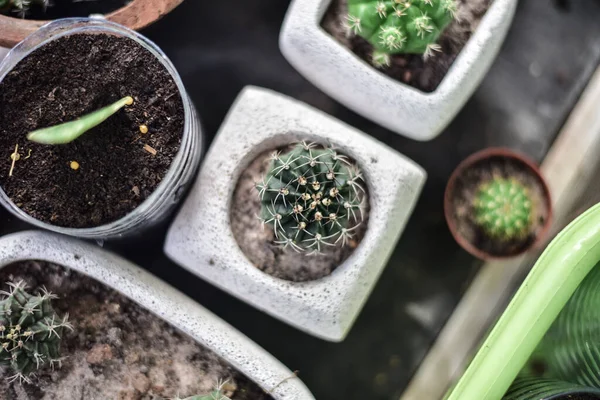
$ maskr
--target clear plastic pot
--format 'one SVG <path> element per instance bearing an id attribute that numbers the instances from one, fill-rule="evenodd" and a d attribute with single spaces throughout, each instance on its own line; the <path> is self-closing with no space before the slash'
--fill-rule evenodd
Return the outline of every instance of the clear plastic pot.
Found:
<path id="1" fill-rule="evenodd" d="M 118 24 L 109 22 L 101 18 L 68 18 L 54 21 L 44 26 L 13 48 L 0 64 L 0 81 L 25 57 L 37 49 L 52 41 L 65 36 L 84 33 L 101 33 L 130 38 L 138 43 L 155 56 L 165 67 L 173 78 L 180 92 L 184 109 L 184 129 L 180 148 L 163 180 L 151 195 L 135 209 L 122 218 L 107 224 L 90 228 L 69 228 L 56 226 L 35 219 L 16 206 L 0 187 L 0 203 L 17 217 L 37 227 L 60 233 L 85 239 L 106 240 L 132 236 L 163 221 L 173 210 L 191 182 L 199 165 L 203 143 L 200 122 L 194 107 L 186 92 L 180 77 L 172 63 L 156 44 L 143 36 Z"/>

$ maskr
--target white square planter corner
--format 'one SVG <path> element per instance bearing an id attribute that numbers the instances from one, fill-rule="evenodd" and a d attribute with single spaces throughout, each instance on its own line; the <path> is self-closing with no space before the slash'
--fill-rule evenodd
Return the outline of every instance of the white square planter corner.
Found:
<path id="1" fill-rule="evenodd" d="M 170 229 L 164 251 L 175 261 L 197 275 L 235 296 L 260 309 L 306 332 L 326 340 L 339 341 L 344 339 L 381 273 L 413 209 L 426 178 L 425 172 L 415 163 L 365 134 L 303 103 L 264 89 L 247 87 L 239 96 L 220 129 L 208 153 L 192 191 Z M 302 139 L 311 139 L 324 143 L 329 142 L 357 161 L 364 174 L 369 189 L 370 217 L 365 237 L 351 256 L 330 275 L 314 281 L 297 283 L 276 278 L 261 271 L 250 262 L 239 248 L 229 225 L 229 206 L 238 178 L 245 167 L 260 153 Z"/>
<path id="2" fill-rule="evenodd" d="M 494 0 L 479 26 L 458 56 L 438 88 L 433 93 L 426 93 L 388 77 L 368 64 L 338 42 L 321 27 L 321 22 L 331 0 L 293 0 L 288 10 L 280 35 L 280 48 L 283 54 L 296 69 L 316 86 L 332 97 L 352 110 L 390 130 L 413 139 L 423 141 L 431 140 L 441 133 L 467 101 L 488 71 L 502 44 L 512 21 L 518 0 Z"/>
<path id="3" fill-rule="evenodd" d="M 0 237 L 0 269 L 15 262 L 33 260 L 50 262 L 89 276 L 133 301 L 189 336 L 195 341 L 215 353 L 267 392 L 274 387 L 270 394 L 276 400 L 315 400 L 312 395 L 300 379 L 289 379 L 292 372 L 262 348 L 222 320 L 182 293 L 132 263 L 97 246 L 79 241 L 60 235 L 38 231 L 28 231 Z"/>

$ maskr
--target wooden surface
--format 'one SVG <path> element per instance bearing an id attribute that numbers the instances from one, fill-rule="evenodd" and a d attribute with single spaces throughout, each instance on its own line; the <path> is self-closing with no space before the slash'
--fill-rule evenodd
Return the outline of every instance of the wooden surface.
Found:
<path id="1" fill-rule="evenodd" d="M 433 142 L 421 143 L 402 138 L 349 111 L 316 89 L 288 65 L 278 50 L 279 29 L 289 1 L 283 0 L 205 1 L 189 0 L 144 32 L 161 46 L 177 67 L 203 119 L 208 141 L 212 139 L 232 102 L 243 86 L 250 84 L 268 87 L 307 102 L 368 133 L 418 162 L 428 171 L 429 178 L 419 203 L 383 275 L 346 341 L 340 344 L 328 343 L 308 336 L 271 318 L 212 287 L 170 262 L 161 251 L 165 227 L 149 233 L 141 240 L 107 245 L 180 289 L 225 319 L 268 350 L 293 370 L 297 371 L 319 400 L 397 400 L 482 264 L 462 251 L 451 238 L 443 219 L 442 200 L 446 181 L 459 161 L 475 151 L 491 145 L 508 146 L 524 152 L 539 161 L 544 157 L 600 59 L 600 2 L 593 0 L 561 1 L 569 10 L 551 0 L 521 0 L 513 26 L 499 57 L 479 89 L 446 131 Z M 0 210 L 0 234 L 28 228 Z"/>

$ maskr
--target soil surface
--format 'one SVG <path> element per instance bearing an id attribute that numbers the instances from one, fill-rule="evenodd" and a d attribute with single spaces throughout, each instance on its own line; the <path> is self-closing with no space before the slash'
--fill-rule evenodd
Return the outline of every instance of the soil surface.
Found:
<path id="1" fill-rule="evenodd" d="M 425 61 L 421 55 L 411 54 L 399 54 L 391 56 L 391 65 L 387 67 L 380 67 L 380 71 L 392 78 L 426 92 L 432 92 L 436 90 L 460 52 L 476 29 L 493 0 L 457 0 L 458 6 L 457 18 L 448 26 L 439 38 L 438 43 L 442 48 L 441 52 L 436 52 L 434 56 Z M 373 46 L 360 36 L 348 37 L 346 25 L 347 9 L 347 0 L 333 0 L 322 22 L 322 27 L 343 45 L 371 65 Z"/>
<path id="2" fill-rule="evenodd" d="M 314 280 L 324 277 L 330 274 L 351 255 L 364 236 L 368 225 L 368 207 L 364 215 L 364 222 L 356 231 L 355 239 L 346 246 L 326 247 L 322 254 L 308 256 L 303 253 L 299 253 L 289 248 L 285 249 L 274 243 L 275 237 L 272 229 L 268 226 L 264 226 L 257 216 L 260 215 L 261 205 L 260 199 L 255 185 L 262 180 L 268 169 L 270 162 L 269 158 L 274 150 L 269 150 L 258 156 L 244 171 L 240 177 L 233 195 L 230 208 L 230 225 L 234 236 L 239 246 L 249 260 L 262 271 L 268 274 L 281 279 L 298 282 Z M 277 149 L 285 152 L 290 148 Z"/>
<path id="3" fill-rule="evenodd" d="M 61 345 L 62 367 L 53 370 L 48 367 L 39 370 L 30 384 L 9 383 L 6 378 L 11 373 L 4 367 L 0 367 L 0 399 L 12 400 L 156 400 L 179 396 L 183 398 L 197 394 L 210 392 L 219 380 L 227 381 L 224 387 L 227 395 L 234 399 L 253 400 L 272 399 L 255 384 L 229 366 L 215 354 L 199 345 L 160 319 L 123 296 L 92 279 L 62 267 L 34 261 L 10 265 L 0 272 L 1 289 L 6 289 L 6 282 L 24 280 L 30 293 L 45 287 L 60 297 L 52 303 L 59 316 L 68 314 L 75 331 L 65 334 Z"/>
<path id="4" fill-rule="evenodd" d="M 15 7 L 8 9 L 1 10 L 1 13 L 10 16 L 35 20 L 48 20 L 71 17 L 86 17 L 92 14 L 106 14 L 116 10 L 128 4 L 132 0 L 50 0 L 49 4 L 46 8 L 43 4 L 37 4 L 34 0 L 27 11 L 23 13 Z"/>
<path id="5" fill-rule="evenodd" d="M 78 34 L 55 40 L 26 57 L 0 83 L 0 185 L 15 204 L 36 219 L 59 226 L 77 228 L 93 227 L 112 222 L 128 214 L 146 199 L 161 182 L 179 149 L 184 125 L 183 103 L 173 78 L 156 58 L 133 40 L 102 34 Z M 28 142 L 26 136 L 29 131 L 73 120 L 111 104 L 126 96 L 133 96 L 134 104 L 121 110 L 106 121 L 69 144 L 52 146 Z M 13 175 L 9 177 L 12 155 L 18 143 L 20 159 L 14 163 Z M 147 125 L 150 131 L 143 136 L 140 132 L 140 125 Z M 76 171 L 69 166 L 75 160 L 81 167 Z M 157 151 L 155 155 L 144 149 L 145 144 Z"/>
<path id="6" fill-rule="evenodd" d="M 545 196 L 544 187 L 538 176 L 525 164 L 513 158 L 497 157 L 490 157 L 474 164 L 465 170 L 456 180 L 451 202 L 453 211 L 451 216 L 454 220 L 458 234 L 480 250 L 494 256 L 509 256 L 517 254 L 532 245 L 544 227 L 549 214 L 548 204 Z M 528 189 L 532 200 L 532 218 L 533 222 L 529 234 L 523 239 L 517 239 L 510 241 L 501 241 L 490 238 L 478 227 L 474 219 L 473 203 L 482 183 L 497 176 L 508 178 L 514 178 Z"/>

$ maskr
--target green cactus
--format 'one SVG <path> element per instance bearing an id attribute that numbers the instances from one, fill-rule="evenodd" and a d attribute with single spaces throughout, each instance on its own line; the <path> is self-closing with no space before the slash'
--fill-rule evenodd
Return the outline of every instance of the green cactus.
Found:
<path id="1" fill-rule="evenodd" d="M 0 0 L 0 10 L 10 10 L 15 12 L 24 17 L 29 10 L 32 5 L 37 5 L 41 6 L 45 8 L 49 6 L 49 0 Z"/>
<path id="2" fill-rule="evenodd" d="M 532 203 L 529 191 L 524 185 L 513 178 L 504 178 L 496 177 L 482 184 L 479 189 L 473 205 L 476 224 L 490 237 L 503 240 L 523 239 L 528 235 L 533 222 L 532 215 Z"/>
<path id="3" fill-rule="evenodd" d="M 0 301 L 0 365 L 8 365 L 15 374 L 9 379 L 29 382 L 27 376 L 35 370 L 47 364 L 53 365 L 60 362 L 59 354 L 61 338 L 64 329 L 74 329 L 68 322 L 68 317 L 59 318 L 51 306 L 51 300 L 56 299 L 57 296 L 43 289 L 41 295 L 35 296 L 31 295 L 25 291 L 25 285 L 22 281 L 17 283 L 9 283 L 10 292 L 1 291 L 7 297 Z"/>
<path id="4" fill-rule="evenodd" d="M 368 41 L 374 47 L 373 58 L 374 65 L 378 67 L 390 65 L 390 55 L 402 53 L 423 54 L 425 58 L 432 56 L 435 51 L 441 51 L 441 47 L 436 43 L 439 37 L 444 30 L 456 16 L 457 8 L 457 0 L 348 0 L 348 10 L 347 23 L 350 33 L 359 35 Z"/>
<path id="5" fill-rule="evenodd" d="M 176 400 L 230 400 L 229 398 L 222 394 L 223 393 L 219 390 L 215 390 L 209 394 L 203 395 L 197 395 L 193 396 L 183 399 L 173 399 Z"/>
<path id="6" fill-rule="evenodd" d="M 263 223 L 272 226 L 276 239 L 275 243 L 285 248 L 290 247 L 299 252 L 307 251 L 311 254 L 321 253 L 324 246 L 346 245 L 353 236 L 356 229 L 363 221 L 365 190 L 362 186 L 362 175 L 358 169 L 346 156 L 338 154 L 331 148 L 319 148 L 316 144 L 303 142 L 284 154 L 277 152 L 272 155 L 270 167 L 262 182 L 256 185 L 262 205 L 260 218 Z"/>

